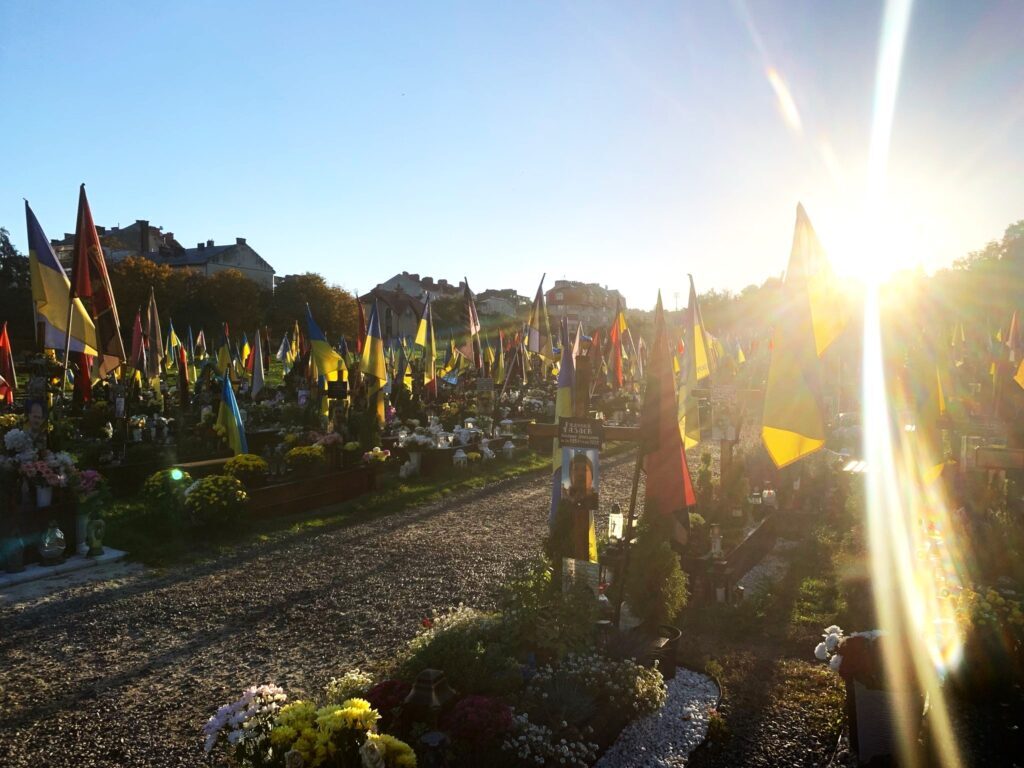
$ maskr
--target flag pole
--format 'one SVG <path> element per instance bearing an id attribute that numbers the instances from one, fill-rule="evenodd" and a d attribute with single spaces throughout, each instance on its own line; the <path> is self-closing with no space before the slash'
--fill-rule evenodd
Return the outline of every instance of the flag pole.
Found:
<path id="1" fill-rule="evenodd" d="M 65 343 L 63 369 L 61 383 L 61 399 L 63 400 L 65 394 L 68 368 L 70 351 L 71 329 L 73 316 L 75 293 L 74 286 L 72 282 L 69 292 L 69 296 Z"/>
<path id="2" fill-rule="evenodd" d="M 638 445 L 638 452 L 634 471 L 630 502 L 623 542 L 623 557 L 621 573 L 617 575 L 616 580 L 621 583 L 616 591 L 616 598 L 614 618 L 614 625 L 617 630 L 620 626 L 621 612 L 625 589 L 625 582 L 630 560 L 630 546 L 636 509 L 639 482 L 643 459 L 643 452 L 642 445 Z"/>

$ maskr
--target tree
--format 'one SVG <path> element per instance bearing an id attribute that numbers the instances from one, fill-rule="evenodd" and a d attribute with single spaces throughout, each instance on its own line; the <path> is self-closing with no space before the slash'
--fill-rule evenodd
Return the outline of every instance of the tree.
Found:
<path id="1" fill-rule="evenodd" d="M 274 334 L 278 335 L 291 328 L 296 319 L 305 330 L 306 304 L 310 306 L 315 320 L 330 342 L 335 343 L 342 334 L 351 339 L 357 333 L 358 319 L 358 309 L 355 297 L 339 286 L 328 284 L 321 275 L 314 273 L 306 273 L 285 277 L 275 289 L 267 315 L 267 322 Z"/>
<path id="2" fill-rule="evenodd" d="M 16 340 L 15 344 L 23 346 L 31 345 L 34 335 L 34 318 L 29 267 L 29 259 L 18 252 L 11 241 L 7 229 L 0 227 L 0 323 L 7 321 L 10 335 Z"/>

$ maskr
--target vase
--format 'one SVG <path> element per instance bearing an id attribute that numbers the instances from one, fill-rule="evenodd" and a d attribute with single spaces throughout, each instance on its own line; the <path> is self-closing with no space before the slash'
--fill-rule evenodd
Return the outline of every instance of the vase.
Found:
<path id="1" fill-rule="evenodd" d="M 102 540 L 105 532 L 105 521 L 97 515 L 92 517 L 87 526 L 87 538 L 88 546 L 87 557 L 98 557 L 104 553 Z"/>
<path id="2" fill-rule="evenodd" d="M 36 486 L 36 504 L 37 508 L 45 508 L 51 506 L 53 497 L 53 488 L 50 486 Z"/>
<path id="3" fill-rule="evenodd" d="M 80 556 L 84 556 L 88 553 L 87 532 L 89 518 L 87 514 L 79 513 L 76 517 L 75 533 L 76 553 Z"/>
<path id="4" fill-rule="evenodd" d="M 56 565 L 61 561 L 66 547 L 66 542 L 64 534 L 57 525 L 56 521 L 51 521 L 49 526 L 42 536 L 39 542 L 38 549 L 44 565 Z"/>
<path id="5" fill-rule="evenodd" d="M 18 534 L 14 534 L 8 541 L 5 555 L 4 564 L 5 570 L 9 573 L 17 573 L 24 570 L 24 544 L 21 538 Z"/>
<path id="6" fill-rule="evenodd" d="M 419 475 L 421 471 L 422 463 L 422 453 L 419 451 L 410 451 L 408 455 L 409 457 L 409 461 L 414 469 L 414 474 Z"/>
<path id="7" fill-rule="evenodd" d="M 132 428 L 132 436 L 133 442 L 142 442 L 142 428 Z"/>

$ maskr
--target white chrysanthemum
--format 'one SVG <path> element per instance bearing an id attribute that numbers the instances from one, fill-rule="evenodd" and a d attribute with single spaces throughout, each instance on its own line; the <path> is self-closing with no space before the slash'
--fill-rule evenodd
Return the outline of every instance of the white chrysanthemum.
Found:
<path id="1" fill-rule="evenodd" d="M 814 654 L 817 659 L 821 661 L 826 661 L 829 656 L 827 648 L 825 643 L 822 642 L 817 645 L 815 649 Z"/>

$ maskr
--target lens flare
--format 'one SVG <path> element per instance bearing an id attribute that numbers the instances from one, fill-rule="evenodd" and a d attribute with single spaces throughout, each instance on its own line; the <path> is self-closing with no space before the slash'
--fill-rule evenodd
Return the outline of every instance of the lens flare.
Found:
<path id="1" fill-rule="evenodd" d="M 781 113 L 787 125 L 798 134 L 802 133 L 802 122 L 800 114 L 789 88 L 784 79 L 774 67 L 769 67 L 766 72 L 766 76 L 776 96 Z"/>
<path id="2" fill-rule="evenodd" d="M 931 747 L 942 765 L 957 766 L 961 763 L 940 683 L 959 658 L 963 641 L 956 624 L 953 597 L 959 588 L 957 547 L 940 479 L 942 448 L 933 426 L 915 421 L 902 423 L 892 415 L 906 413 L 910 402 L 905 402 L 896 383 L 887 381 L 879 280 L 870 281 L 865 295 L 863 353 L 864 444 L 867 467 L 868 532 L 875 603 L 879 624 L 889 640 L 881 645 L 888 683 L 896 699 L 896 716 L 900 737 L 901 764 L 913 766 L 926 762 L 918 745 L 918 727 L 924 699 L 930 703 Z M 911 0 L 890 0 L 885 7 L 878 56 L 864 220 L 877 257 L 889 246 L 881 231 L 869 227 L 884 220 L 887 169 L 891 132 L 904 48 L 911 12 Z M 920 362 L 928 369 L 927 349 Z M 941 385 L 933 396 L 941 400 Z"/>

